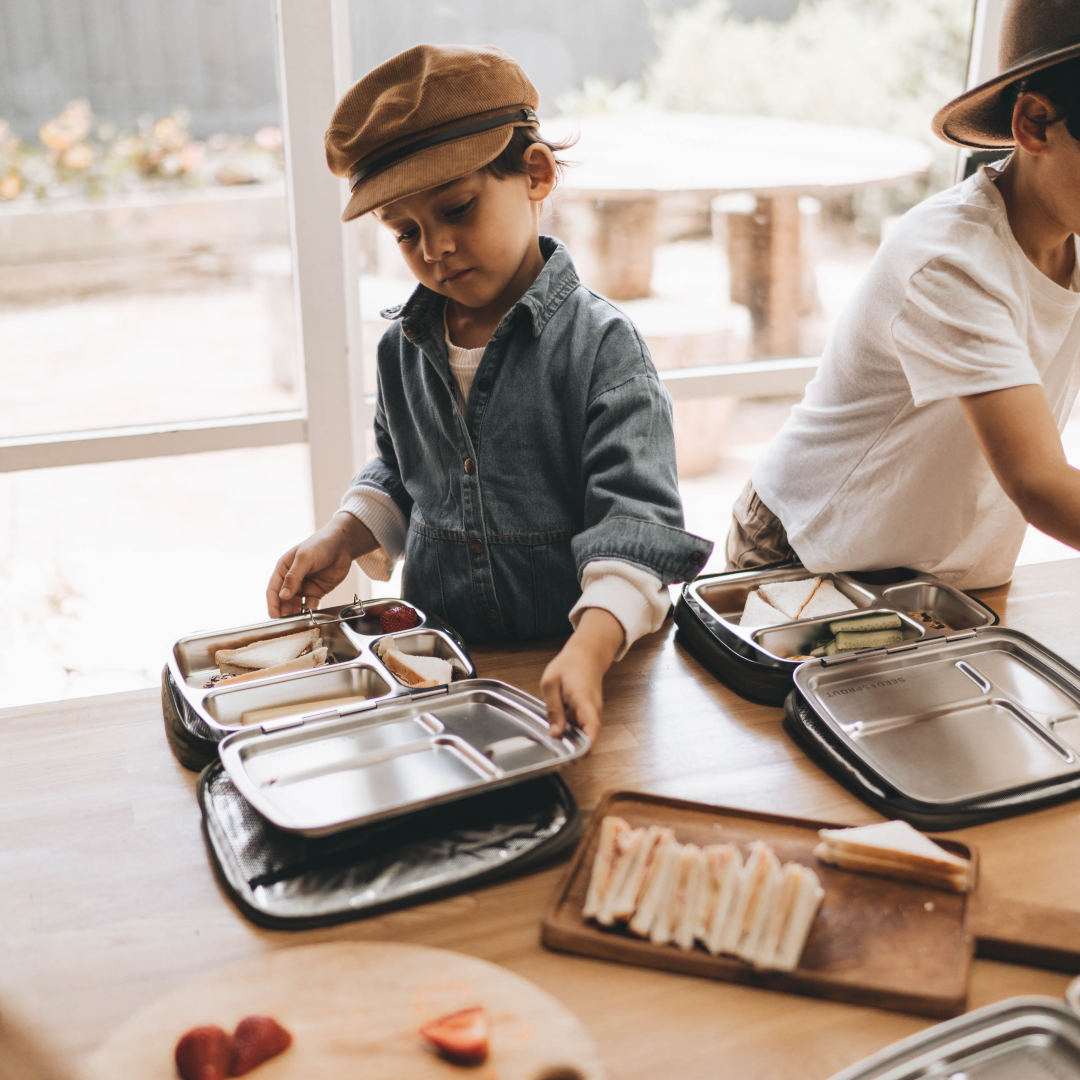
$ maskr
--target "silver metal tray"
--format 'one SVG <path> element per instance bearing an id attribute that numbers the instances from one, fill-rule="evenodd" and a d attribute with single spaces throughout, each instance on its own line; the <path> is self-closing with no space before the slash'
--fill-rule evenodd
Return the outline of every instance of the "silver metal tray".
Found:
<path id="1" fill-rule="evenodd" d="M 543 703 L 507 684 L 492 680 L 469 679 L 409 696 L 360 702 L 330 717 L 324 712 L 283 716 L 231 733 L 218 746 L 221 762 L 240 794 L 261 814 L 279 828 L 309 836 L 318 836 L 502 787 L 556 770 L 587 752 L 590 740 L 579 730 L 570 726 L 561 738 L 551 737 Z M 276 682 L 261 688 L 269 692 L 285 685 Z"/>
<path id="2" fill-rule="evenodd" d="M 453 665 L 455 680 L 474 677 L 475 668 L 464 647 L 420 609 L 415 609 L 421 620 L 417 628 L 386 636 L 377 619 L 382 610 L 401 601 L 383 600 L 262 622 L 239 628 L 198 633 L 178 640 L 167 658 L 171 682 L 192 712 L 210 729 L 208 736 L 216 739 L 249 725 L 259 725 L 317 713 L 327 716 L 353 711 L 370 703 L 405 698 L 417 691 L 396 680 L 377 655 L 374 647 L 386 637 L 393 637 L 402 652 L 443 657 Z M 218 670 L 213 658 L 217 649 L 241 647 L 254 641 L 292 634 L 314 626 L 319 628 L 336 662 L 313 669 L 233 684 L 227 681 L 209 688 L 204 685 Z"/>
<path id="3" fill-rule="evenodd" d="M 900 1042 L 834 1075 L 830 1080 L 1080 1080 L 1080 1019 L 1065 1004 L 1053 998 L 1031 996 L 1011 998 L 939 1024 Z"/>
<path id="4" fill-rule="evenodd" d="M 906 798 L 928 807 L 943 808 L 975 804 L 1015 791 L 1052 786 L 1080 773 L 1080 672 L 1025 634 L 1000 627 L 987 627 L 807 662 L 796 669 L 794 680 L 797 693 L 845 750 Z"/>
<path id="5" fill-rule="evenodd" d="M 703 577 L 684 587 L 684 595 L 709 617 L 710 629 L 729 649 L 762 666 L 789 674 L 802 662 L 790 657 L 808 653 L 822 637 L 827 637 L 828 624 L 846 616 L 897 613 L 900 617 L 905 641 L 944 636 L 997 623 L 996 615 L 979 601 L 928 574 L 913 574 L 905 580 L 887 584 L 873 584 L 847 573 L 810 574 L 804 567 L 798 565 L 772 570 L 753 570 Z M 763 584 L 804 579 L 816 576 L 829 581 L 852 602 L 848 612 L 792 622 L 766 627 L 742 627 L 739 621 L 749 593 Z M 934 630 L 915 621 L 909 612 L 927 611 L 948 629 Z"/>

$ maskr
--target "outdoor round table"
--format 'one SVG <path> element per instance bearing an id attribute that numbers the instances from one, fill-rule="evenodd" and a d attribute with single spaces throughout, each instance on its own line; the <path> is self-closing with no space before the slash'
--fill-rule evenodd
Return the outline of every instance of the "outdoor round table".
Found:
<path id="1" fill-rule="evenodd" d="M 564 174 L 555 202 L 558 230 L 565 236 L 586 281 L 612 299 L 630 299 L 649 295 L 659 196 L 667 193 L 698 192 L 707 195 L 744 192 L 754 197 L 742 214 L 729 214 L 729 251 L 732 267 L 732 299 L 748 305 L 754 322 L 754 355 L 789 355 L 797 350 L 801 268 L 799 196 L 846 193 L 865 186 L 894 183 L 926 172 L 932 151 L 921 142 L 872 130 L 753 116 L 651 112 L 554 118 L 542 121 L 544 136 L 559 140 L 577 135 L 579 141 L 562 156 L 574 163 Z"/>

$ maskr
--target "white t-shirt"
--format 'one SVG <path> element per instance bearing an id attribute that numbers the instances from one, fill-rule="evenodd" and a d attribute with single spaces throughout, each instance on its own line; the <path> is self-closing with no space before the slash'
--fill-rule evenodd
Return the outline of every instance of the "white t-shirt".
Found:
<path id="1" fill-rule="evenodd" d="M 841 315 L 803 400 L 760 458 L 751 480 L 763 503 L 779 517 L 799 558 L 813 572 L 909 567 L 935 574 L 963 589 L 989 587 L 1009 580 L 1025 533 L 1025 520 L 996 481 L 960 406 L 959 397 L 1041 382 L 1060 431 L 1076 397 L 1080 335 L 1080 254 L 1070 290 L 1060 287 L 1035 268 L 1014 238 L 992 170 L 985 170 L 910 210 L 887 237 L 860 287 Z"/>

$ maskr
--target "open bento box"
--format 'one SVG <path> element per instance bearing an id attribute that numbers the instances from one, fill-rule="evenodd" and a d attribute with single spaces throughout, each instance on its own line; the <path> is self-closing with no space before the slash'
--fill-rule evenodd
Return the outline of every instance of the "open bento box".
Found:
<path id="1" fill-rule="evenodd" d="M 192 635 L 177 642 L 170 655 L 162 686 L 166 727 L 174 748 L 199 767 L 218 757 L 244 800 L 277 828 L 316 837 L 518 783 L 554 771 L 585 753 L 590 743 L 582 731 L 571 726 L 560 738 L 551 737 L 543 703 L 505 683 L 475 678 L 475 667 L 458 635 L 417 609 L 418 627 L 384 635 L 377 614 L 390 601 L 310 613 L 233 630 Z M 295 634 L 315 626 L 330 653 L 327 664 L 306 670 L 206 685 L 215 671 L 216 652 Z M 400 682 L 380 654 L 390 640 L 402 654 L 439 657 L 449 663 L 451 682 L 420 688 Z"/>
<path id="2" fill-rule="evenodd" d="M 785 704 L 786 728 L 807 753 L 861 798 L 889 817 L 901 817 L 924 829 L 956 828 L 1024 811 L 1080 795 L 1080 671 L 1025 634 L 992 625 L 848 655 L 827 657 L 802 664 L 794 672 L 794 689 Z"/>
<path id="3" fill-rule="evenodd" d="M 1011 998 L 971 1012 L 913 1035 L 834 1075 L 833 1080 L 1007 1080 L 1040 1080 L 1080 1080 L 1080 1019 L 1067 1005 L 1053 998 L 1032 996 Z"/>
<path id="4" fill-rule="evenodd" d="M 881 584 L 871 580 L 879 575 L 828 574 L 811 575 L 796 561 L 773 567 L 707 576 L 685 586 L 674 614 L 681 638 L 710 670 L 744 697 L 779 706 L 792 688 L 794 673 L 804 658 L 832 636 L 830 624 L 855 617 L 892 616 L 899 624 L 897 645 L 933 638 L 942 638 L 997 624 L 997 615 L 980 601 L 927 574 L 904 570 L 891 575 L 894 579 Z M 848 608 L 815 618 L 797 619 L 766 626 L 742 626 L 741 617 L 749 596 L 764 585 L 799 581 L 818 576 L 851 604 Z"/>

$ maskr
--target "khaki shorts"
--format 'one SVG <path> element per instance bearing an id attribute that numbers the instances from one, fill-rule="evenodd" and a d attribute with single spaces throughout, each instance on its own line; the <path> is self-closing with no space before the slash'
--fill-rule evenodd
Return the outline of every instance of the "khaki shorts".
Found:
<path id="1" fill-rule="evenodd" d="M 781 522 L 760 499 L 749 480 L 733 506 L 733 518 L 726 545 L 727 571 L 749 569 L 797 558 L 796 554 L 790 545 L 784 527 Z"/>

